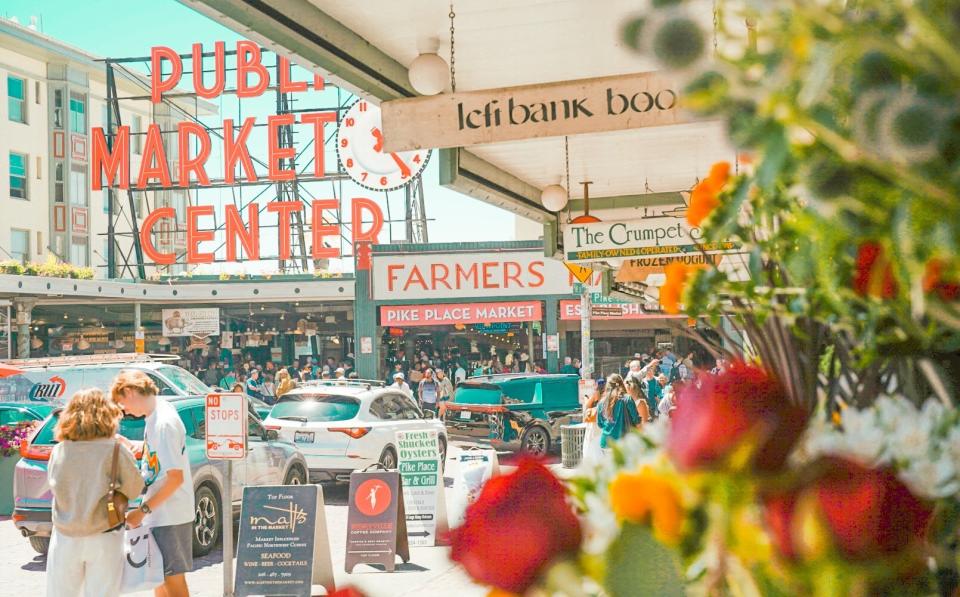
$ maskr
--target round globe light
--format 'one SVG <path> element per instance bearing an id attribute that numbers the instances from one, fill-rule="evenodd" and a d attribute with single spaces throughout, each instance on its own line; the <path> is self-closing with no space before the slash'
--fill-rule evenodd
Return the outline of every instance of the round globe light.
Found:
<path id="1" fill-rule="evenodd" d="M 541 195 L 541 202 L 546 209 L 552 212 L 558 212 L 565 208 L 568 202 L 568 194 L 566 189 L 560 185 L 554 184 L 544 188 Z"/>
<path id="2" fill-rule="evenodd" d="M 426 53 L 418 56 L 410 65 L 408 71 L 409 80 L 413 88 L 419 93 L 426 96 L 439 94 L 445 89 L 449 76 L 449 67 L 444 59 L 434 53 Z"/>

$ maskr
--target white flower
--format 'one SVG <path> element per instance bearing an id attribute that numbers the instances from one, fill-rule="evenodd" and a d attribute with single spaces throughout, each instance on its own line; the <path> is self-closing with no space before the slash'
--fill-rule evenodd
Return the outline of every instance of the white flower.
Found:
<path id="1" fill-rule="evenodd" d="M 619 525 L 606 497 L 606 487 L 599 493 L 588 493 L 585 498 L 586 513 L 584 517 L 584 527 L 585 531 L 584 548 L 587 553 L 598 554 L 605 552 L 608 546 L 615 540 L 619 533 Z"/>
<path id="2" fill-rule="evenodd" d="M 956 477 L 957 472 L 953 461 L 948 454 L 934 461 L 925 458 L 912 461 L 899 473 L 899 477 L 916 493 L 921 496 L 932 499 L 943 498 L 955 495 L 960 491 L 960 481 Z"/>
<path id="3" fill-rule="evenodd" d="M 868 465 L 876 465 L 886 462 L 889 457 L 886 447 L 887 433 L 876 423 L 876 417 L 873 411 L 867 410 L 860 411 L 853 409 L 848 409 L 842 414 L 843 440 L 840 444 L 840 449 L 847 455 Z"/>
<path id="4" fill-rule="evenodd" d="M 945 439 L 941 449 L 949 459 L 956 463 L 960 463 L 960 426 L 956 426 L 951 428 Z"/>
<path id="5" fill-rule="evenodd" d="M 888 443 L 890 454 L 895 461 L 905 464 L 929 459 L 931 455 L 930 445 L 932 439 L 933 423 L 924 417 L 913 413 L 913 416 L 906 416 L 901 419 L 896 426 L 890 429 Z"/>

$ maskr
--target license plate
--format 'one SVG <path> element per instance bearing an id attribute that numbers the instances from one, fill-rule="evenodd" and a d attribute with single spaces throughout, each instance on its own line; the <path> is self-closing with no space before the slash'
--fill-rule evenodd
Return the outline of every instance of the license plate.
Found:
<path id="1" fill-rule="evenodd" d="M 297 443 L 314 443 L 315 434 L 314 432 L 310 432 L 296 431 L 294 437 L 294 441 Z"/>
<path id="2" fill-rule="evenodd" d="M 472 419 L 472 413 L 469 411 L 461 411 L 458 417 L 462 420 L 468 420 L 468 421 Z"/>

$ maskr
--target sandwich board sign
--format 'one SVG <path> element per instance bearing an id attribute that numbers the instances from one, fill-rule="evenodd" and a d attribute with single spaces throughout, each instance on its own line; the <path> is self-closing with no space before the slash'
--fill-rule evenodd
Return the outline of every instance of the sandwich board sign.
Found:
<path id="1" fill-rule="evenodd" d="M 244 488 L 238 541 L 235 597 L 258 595 L 271 596 L 287 595 L 311 597 L 313 585 L 323 585 L 329 594 L 335 591 L 335 586 L 322 489 L 316 485 L 296 486 L 261 486 Z"/>
<path id="2" fill-rule="evenodd" d="M 355 471 L 351 473 L 349 493 L 345 563 L 345 572 L 350 573 L 357 564 L 381 564 L 387 571 L 394 572 L 396 556 L 400 556 L 405 564 L 410 559 L 400 474 L 396 471 L 377 470 L 373 471 Z"/>
<path id="3" fill-rule="evenodd" d="M 474 448 L 459 452 L 458 459 L 457 475 L 454 480 L 452 501 L 453 505 L 452 517 L 454 526 L 463 525 L 466 508 L 476 500 L 488 480 L 500 474 L 498 456 L 496 450 Z"/>
<path id="4" fill-rule="evenodd" d="M 444 488 L 442 459 L 440 453 L 439 438 L 437 430 L 427 431 L 396 431 L 396 443 L 398 450 L 398 467 L 403 483 L 403 497 L 406 515 L 407 535 L 411 546 L 433 546 L 438 545 L 437 537 L 445 535 L 448 529 Z"/>
<path id="5" fill-rule="evenodd" d="M 206 438 L 206 456 L 210 459 L 242 459 L 246 458 L 247 418 L 246 397 L 238 393 L 212 393 L 207 395 L 205 406 Z"/>

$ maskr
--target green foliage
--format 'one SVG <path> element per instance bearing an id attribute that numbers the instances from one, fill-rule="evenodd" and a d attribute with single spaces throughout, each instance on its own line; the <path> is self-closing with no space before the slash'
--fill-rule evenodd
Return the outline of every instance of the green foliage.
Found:
<path id="1" fill-rule="evenodd" d="M 683 580 L 675 554 L 655 540 L 646 527 L 627 523 L 623 527 L 619 535 L 607 552 L 605 588 L 610 597 L 631 597 L 636 595 L 681 596 L 685 594 Z"/>

